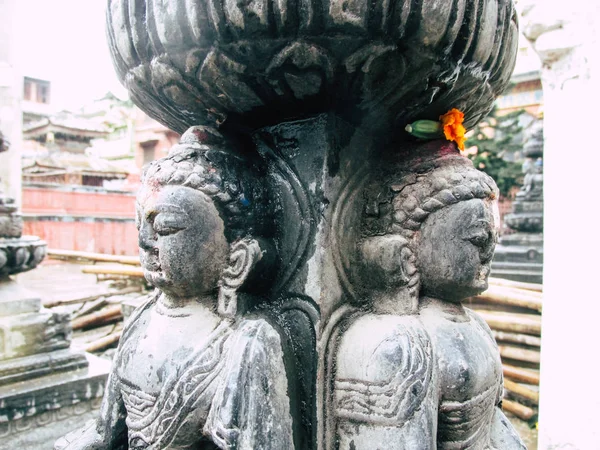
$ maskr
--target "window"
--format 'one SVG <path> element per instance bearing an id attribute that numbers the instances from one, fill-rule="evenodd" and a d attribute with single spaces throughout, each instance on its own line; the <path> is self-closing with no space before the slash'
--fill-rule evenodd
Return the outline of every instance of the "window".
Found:
<path id="1" fill-rule="evenodd" d="M 49 86 L 45 84 L 40 83 L 38 86 L 38 101 L 39 103 L 48 104 L 50 103 L 49 94 Z"/>
<path id="2" fill-rule="evenodd" d="M 24 85 L 24 92 L 23 94 L 24 100 L 28 101 L 32 101 L 33 88 L 33 84 L 30 80 L 25 80 Z"/>
<path id="3" fill-rule="evenodd" d="M 157 142 L 154 141 L 150 142 L 146 142 L 141 144 L 141 145 L 143 152 L 143 165 L 145 165 L 151 162 L 155 159 L 155 151 L 156 143 Z"/>

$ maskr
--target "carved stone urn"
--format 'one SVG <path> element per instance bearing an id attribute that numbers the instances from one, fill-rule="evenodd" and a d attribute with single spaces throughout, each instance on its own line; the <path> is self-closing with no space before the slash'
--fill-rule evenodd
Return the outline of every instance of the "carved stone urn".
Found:
<path id="1" fill-rule="evenodd" d="M 267 125 L 331 111 L 354 124 L 367 123 L 375 129 L 391 133 L 417 118 L 436 118 L 451 108 L 458 108 L 466 114 L 468 126 L 472 126 L 487 114 L 495 98 L 506 86 L 514 66 L 518 36 L 515 12 L 511 0 L 426 0 L 420 1 L 400 0 L 368 2 L 364 0 L 232 1 L 218 2 L 211 0 L 144 1 L 108 1 L 108 39 L 117 72 L 136 103 L 152 117 L 180 133 L 197 124 L 249 131 Z"/>
<path id="2" fill-rule="evenodd" d="M 415 139 L 404 128 L 417 119 L 436 120 L 453 107 L 463 111 L 467 129 L 484 117 L 509 81 L 516 57 L 518 29 L 511 0 L 439 0 L 225 1 L 200 0 L 160 1 L 109 0 L 107 16 L 109 44 L 117 73 L 139 107 L 156 120 L 185 135 L 169 156 L 146 168 L 145 188 L 138 197 L 142 263 L 158 294 L 129 323 L 117 353 L 112 385 L 98 422 L 58 443 L 56 448 L 89 448 L 104 441 L 107 448 L 165 448 L 160 442 L 200 442 L 208 448 L 251 450 L 253 442 L 264 442 L 260 448 L 343 449 L 525 448 L 501 411 L 502 375 L 498 350 L 485 323 L 461 305 L 461 299 L 485 290 L 497 234 L 497 189 L 493 181 L 475 169 L 451 141 Z M 164 385 L 143 381 L 157 379 L 152 346 L 127 336 L 169 336 L 180 328 L 193 343 L 210 331 L 201 327 L 194 333 L 185 319 L 171 321 L 168 329 L 150 326 L 170 292 L 192 292 L 199 303 L 214 305 L 193 323 L 227 322 L 234 335 L 263 319 L 280 338 L 257 338 L 256 347 L 271 363 L 254 354 L 234 360 L 218 352 L 225 368 L 214 378 L 258 373 L 278 387 L 268 397 L 275 407 L 264 410 L 267 425 L 251 422 L 266 397 L 247 375 L 213 395 L 202 394 L 202 414 L 176 405 L 193 403 L 193 378 L 166 405 L 166 424 L 161 424 Z M 164 431 L 174 421 L 196 420 L 198 435 Z M 293 424 L 276 440 L 261 440 L 264 425 L 269 431 L 274 417 L 279 425 Z M 234 182 L 222 175 L 239 164 L 250 168 Z M 262 264 L 244 273 L 250 253 Z M 233 233 L 246 213 L 248 222 L 243 235 Z M 173 355 L 168 372 L 188 363 Z M 125 361 L 144 361 L 132 375 Z M 185 215 L 160 212 L 166 207 L 188 211 Z M 206 227 L 215 234 L 215 241 L 203 240 Z M 225 430 L 211 418 L 227 416 Z M 242 158 L 231 166 L 222 153 Z M 228 261 L 216 245 L 231 252 Z M 249 253 L 249 242 L 257 242 L 256 251 Z M 260 216 L 261 227 L 249 227 Z M 189 235 L 189 249 L 181 244 Z"/>

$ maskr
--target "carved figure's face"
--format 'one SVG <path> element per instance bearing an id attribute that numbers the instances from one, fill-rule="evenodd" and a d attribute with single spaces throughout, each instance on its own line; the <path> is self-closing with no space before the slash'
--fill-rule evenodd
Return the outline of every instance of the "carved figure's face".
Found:
<path id="1" fill-rule="evenodd" d="M 498 235 L 499 217 L 497 202 L 492 200 L 470 199 L 441 209 L 431 214 L 422 225 L 416 248 L 418 270 L 420 274 L 421 287 L 423 295 L 450 301 L 457 301 L 482 292 L 487 289 L 491 262 Z"/>
<path id="2" fill-rule="evenodd" d="M 138 227 L 141 264 L 147 281 L 167 294 L 183 298 L 206 294 L 217 291 L 219 278 L 227 260 L 229 246 L 224 235 L 224 225 L 212 200 L 201 192 L 187 187 L 172 185 L 155 188 L 151 186 L 143 186 L 139 193 L 136 208 L 136 223 Z"/>

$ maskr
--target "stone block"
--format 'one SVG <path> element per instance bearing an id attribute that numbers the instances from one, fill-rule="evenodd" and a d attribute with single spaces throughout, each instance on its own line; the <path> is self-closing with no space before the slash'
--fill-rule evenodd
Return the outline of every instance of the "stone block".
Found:
<path id="1" fill-rule="evenodd" d="M 44 309 L 38 313 L 29 313 L 0 318 L 0 361 L 5 359 L 16 358 L 69 347 L 72 331 L 68 314 L 52 312 Z"/>
<path id="2" fill-rule="evenodd" d="M 15 315 L 38 312 L 41 307 L 41 299 L 37 294 L 21 286 L 10 279 L 6 279 L 8 280 L 0 282 L 0 318 Z"/>
<path id="3" fill-rule="evenodd" d="M 83 353 L 75 353 L 67 349 L 31 355 L 19 358 L 14 358 L 0 362 L 0 386 L 6 385 L 17 382 L 54 374 L 65 371 L 81 369 L 86 367 L 88 363 Z"/>
<path id="4" fill-rule="evenodd" d="M 83 354 L 88 364 L 87 368 L 65 372 L 56 373 L 30 380 L 0 386 L 0 436 L 16 431 L 13 427 L 21 422 L 19 421 L 25 418 L 39 417 L 43 415 L 54 415 L 65 408 L 70 408 L 84 402 L 101 398 L 104 392 L 106 381 L 110 367 L 110 361 L 87 354 Z M 52 443 L 48 443 L 49 448 Z"/>

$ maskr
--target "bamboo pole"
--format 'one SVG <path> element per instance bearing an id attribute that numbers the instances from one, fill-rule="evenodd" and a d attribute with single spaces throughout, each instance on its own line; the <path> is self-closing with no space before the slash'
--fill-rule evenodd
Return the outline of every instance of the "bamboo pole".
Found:
<path id="1" fill-rule="evenodd" d="M 534 385 L 539 385 L 540 379 L 539 373 L 529 370 L 517 367 L 511 365 L 503 364 L 503 373 L 505 378 L 510 378 L 514 380 Z"/>
<path id="2" fill-rule="evenodd" d="M 122 329 L 120 331 L 110 334 L 104 337 L 94 341 L 88 344 L 85 348 L 85 352 L 91 352 L 101 350 L 119 341 L 122 333 Z"/>
<path id="3" fill-rule="evenodd" d="M 523 334 L 492 330 L 492 334 L 497 342 L 505 342 L 531 346 L 540 348 L 541 344 L 541 339 L 540 337 Z"/>
<path id="4" fill-rule="evenodd" d="M 532 419 L 535 414 L 534 410 L 517 402 L 505 399 L 502 402 L 502 409 L 513 414 L 524 421 L 528 421 Z"/>
<path id="5" fill-rule="evenodd" d="M 135 256 L 114 255 L 108 254 L 89 252 L 54 249 L 48 249 L 48 255 L 50 259 L 85 260 L 99 262 L 109 262 L 118 263 L 136 266 L 140 265 L 139 257 Z"/>
<path id="6" fill-rule="evenodd" d="M 142 267 L 136 267 L 112 265 L 101 265 L 99 266 L 85 266 L 81 269 L 83 273 L 94 274 L 101 274 L 120 275 L 129 277 L 142 278 L 144 277 Z"/>
<path id="7" fill-rule="evenodd" d="M 505 346 L 499 346 L 499 351 L 502 358 L 506 358 L 519 361 L 527 362 L 535 364 L 540 364 L 540 351 L 529 350 L 517 347 Z"/>
<path id="8" fill-rule="evenodd" d="M 521 385 L 511 380 L 505 379 L 504 384 L 505 389 L 534 403 L 537 405 L 539 404 L 539 393 L 531 389 Z"/>
<path id="9" fill-rule="evenodd" d="M 490 286 L 488 290 L 475 297 L 475 299 L 485 302 L 510 306 L 516 306 L 533 310 L 538 312 L 542 312 L 542 296 L 538 292 L 526 291 L 510 288 L 495 286 Z"/>
<path id="10" fill-rule="evenodd" d="M 118 319 L 122 317 L 121 306 L 119 305 L 114 305 L 97 312 L 84 316 L 75 319 L 71 321 L 72 329 L 75 330 L 87 327 L 91 325 L 100 323 L 104 323 L 109 320 L 113 320 Z"/>
<path id="11" fill-rule="evenodd" d="M 529 291 L 538 292 L 542 292 L 543 288 L 542 284 L 531 283 L 521 282 L 503 279 L 490 277 L 487 284 L 497 286 L 510 287 Z"/>
<path id="12" fill-rule="evenodd" d="M 102 297 L 108 297 L 116 295 L 122 295 L 135 292 L 142 292 L 141 287 L 139 286 L 131 286 L 119 290 L 106 292 L 86 297 L 63 300 L 51 300 L 43 302 L 43 306 L 48 308 L 79 303 L 84 303 L 97 300 Z"/>
<path id="13" fill-rule="evenodd" d="M 492 330 L 513 332 L 541 336 L 541 316 L 537 315 L 508 313 L 492 312 L 480 310 L 476 310 L 475 312 L 486 321 Z"/>

